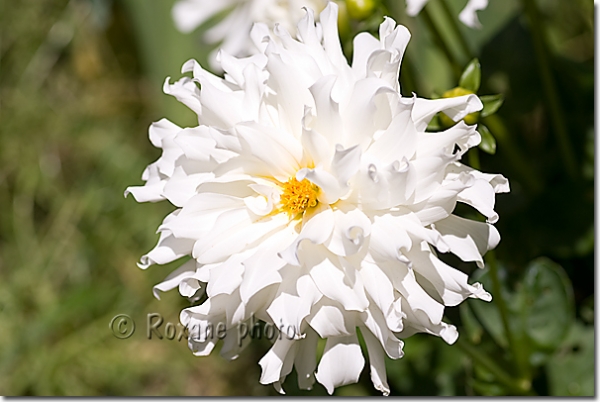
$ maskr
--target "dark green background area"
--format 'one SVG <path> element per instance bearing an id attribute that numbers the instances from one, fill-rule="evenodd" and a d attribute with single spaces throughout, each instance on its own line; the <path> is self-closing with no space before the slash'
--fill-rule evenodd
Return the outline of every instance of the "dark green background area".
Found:
<path id="1" fill-rule="evenodd" d="M 146 339 L 146 314 L 157 313 L 176 325 L 180 310 L 190 304 L 174 291 L 154 300 L 151 288 L 179 264 L 138 269 L 135 262 L 157 242 L 156 228 L 173 207 L 167 203 L 139 204 L 122 196 L 125 187 L 141 183 L 141 171 L 161 154 L 147 139 L 148 124 L 165 117 L 181 125 L 194 125 L 195 115 L 173 98 L 161 93 L 165 77 L 179 78 L 182 63 L 193 57 L 205 65 L 209 47 L 201 43 L 200 30 L 188 36 L 176 31 L 169 15 L 173 1 L 117 0 L 24 0 L 0 2 L 0 395 L 276 395 L 272 387 L 260 385 L 258 361 L 271 345 L 264 339 L 254 342 L 235 362 L 224 361 L 215 350 L 210 357 L 193 357 L 184 341 Z M 441 0 L 431 0 L 425 10 L 447 43 L 461 71 L 475 55 L 481 63 L 481 95 L 502 93 L 506 100 L 493 119 L 484 121 L 498 142 L 495 156 L 478 151 L 482 171 L 504 174 L 510 181 L 511 193 L 497 195 L 498 228 L 503 239 L 494 253 L 513 338 L 509 339 L 500 319 L 497 296 L 491 304 L 469 299 L 459 307 L 447 309 L 447 317 L 462 333 L 458 345 L 450 346 L 433 336 L 417 335 L 405 340 L 405 358 L 386 362 L 392 395 L 510 395 L 527 392 L 540 395 L 592 395 L 594 391 L 594 8 L 590 0 L 537 0 L 534 15 L 523 8 L 532 0 L 491 1 L 488 9 L 478 13 L 484 28 L 476 30 L 457 24 L 472 54 L 461 52 L 460 41 L 445 17 Z M 458 85 L 458 76 L 437 44 L 423 14 L 411 19 L 404 14 L 405 1 L 386 1 L 387 13 L 409 28 L 413 36 L 402 64 L 402 92 L 432 98 Z M 138 329 L 129 339 L 118 340 L 107 326 L 116 314 L 127 314 L 135 320 Z M 367 365 L 358 384 L 337 388 L 336 395 L 378 395 L 371 385 Z M 444 255 L 494 294 L 494 283 L 488 272 Z M 283 386 L 290 395 L 326 395 L 324 388 L 317 383 L 312 392 L 298 391 L 294 372 Z M 375 31 L 384 11 L 380 6 L 369 21 L 353 22 L 353 28 Z M 506 385 L 484 359 L 494 361 L 506 374 L 529 384 Z M 446 0 L 452 14 L 457 15 L 467 0 Z M 572 165 L 566 162 L 564 141 L 571 148 Z M 538 54 L 541 42 L 546 54 Z"/>

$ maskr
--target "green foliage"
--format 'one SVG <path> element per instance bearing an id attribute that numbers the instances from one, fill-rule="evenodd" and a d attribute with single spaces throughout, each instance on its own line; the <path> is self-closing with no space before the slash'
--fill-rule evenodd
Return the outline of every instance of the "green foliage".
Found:
<path id="1" fill-rule="evenodd" d="M 480 100 L 481 100 L 483 104 L 483 108 L 481 112 L 481 117 L 483 118 L 491 115 L 497 112 L 497 111 L 502 105 L 504 101 L 503 95 L 500 94 L 496 95 L 488 95 L 480 96 Z"/>
<path id="2" fill-rule="evenodd" d="M 574 312 L 572 286 L 562 267 L 545 258 L 541 258 L 533 261 L 526 270 L 520 289 L 520 298 L 521 304 L 519 309 L 523 317 L 525 331 L 535 347 L 544 350 L 553 351 L 559 346 L 566 336 L 574 320 Z"/>
<path id="3" fill-rule="evenodd" d="M 582 348 L 588 348 L 584 341 L 577 338 L 587 331 L 581 323 L 575 322 L 574 301 L 571 282 L 562 267 L 546 258 L 538 258 L 530 263 L 514 289 L 510 291 L 506 283 L 502 288 L 502 298 L 508 302 L 510 338 L 503 324 L 500 307 L 496 301 L 489 303 L 472 303 L 461 307 L 461 318 L 473 343 L 478 344 L 486 337 L 481 335 L 483 329 L 497 345 L 512 355 L 505 364 L 514 363 L 519 369 L 523 380 L 529 382 L 541 366 L 545 366 L 548 372 L 555 370 L 558 361 L 566 361 L 572 364 L 582 363 L 585 358 L 582 354 L 573 352 L 569 349 L 574 342 L 583 345 Z M 510 394 L 510 390 L 498 386 L 492 375 L 484 371 L 478 381 L 483 382 L 478 389 L 501 395 Z M 489 289 L 493 288 L 493 282 L 489 272 L 482 272 L 473 277 Z M 570 387 L 576 389 L 577 395 L 591 395 L 585 378 Z M 570 395 L 564 392 L 564 381 L 561 385 L 552 385 L 553 395 Z M 578 377 L 569 377 L 568 384 Z M 471 313 L 469 307 L 475 312 L 474 317 Z M 567 338 L 575 330 L 576 334 Z"/>
<path id="4" fill-rule="evenodd" d="M 594 375 L 595 371 L 594 362 L 590 357 L 595 355 L 594 338 L 594 331 L 593 327 L 588 327 L 576 322 L 575 324 L 567 328 L 569 332 L 568 337 L 559 350 L 552 357 L 548 362 L 547 366 L 548 380 L 551 394 L 558 396 L 593 396 L 595 393 Z"/>
<path id="5" fill-rule="evenodd" d="M 495 139 L 489 130 L 486 125 L 479 123 L 477 129 L 481 136 L 481 142 L 478 147 L 488 154 L 495 154 L 496 150 L 496 141 Z"/>
<path id="6" fill-rule="evenodd" d="M 508 301 L 511 328 L 523 342 L 529 353 L 536 352 L 551 353 L 558 348 L 564 339 L 574 319 L 572 285 L 561 266 L 545 258 L 540 258 L 531 262 L 525 270 L 522 279 L 518 281 L 518 285 L 514 291 L 510 291 L 504 286 L 503 291 L 503 298 Z M 472 303 L 471 306 L 474 310 L 477 317 L 497 343 L 506 348 L 508 347 L 508 339 L 503 327 L 499 309 L 494 301 L 488 304 L 482 303 Z M 493 285 L 488 271 L 480 275 L 475 275 L 474 280 L 480 281 L 490 290 Z"/>
<path id="7" fill-rule="evenodd" d="M 476 58 L 470 62 L 464 70 L 460 78 L 459 83 L 460 87 L 476 93 L 479 89 L 481 81 L 481 66 L 478 59 Z"/>

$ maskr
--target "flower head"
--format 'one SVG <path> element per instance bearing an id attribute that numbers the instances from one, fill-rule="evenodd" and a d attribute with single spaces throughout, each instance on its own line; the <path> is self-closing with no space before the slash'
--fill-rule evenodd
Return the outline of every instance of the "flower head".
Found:
<path id="1" fill-rule="evenodd" d="M 325 6 L 328 0 L 184 0 L 178 0 L 172 10 L 173 19 L 178 30 L 185 33 L 191 32 L 206 21 L 222 12 L 229 10 L 228 15 L 204 34 L 204 39 L 212 45 L 221 42 L 220 48 L 235 56 L 247 56 L 257 51 L 250 37 L 250 33 L 253 23 L 258 22 L 264 23 L 272 29 L 277 22 L 291 34 L 295 32 L 297 22 L 303 17 L 303 6 L 320 12 Z M 220 70 L 222 65 L 216 60 L 217 50 L 211 54 L 210 62 L 213 69 Z"/>
<path id="2" fill-rule="evenodd" d="M 481 24 L 477 16 L 477 11 L 485 9 L 488 4 L 488 0 L 469 0 L 459 15 L 459 19 L 464 24 L 472 28 L 480 28 Z M 410 16 L 416 16 L 422 9 L 424 7 L 428 0 L 406 0 L 407 4 L 407 14 Z"/>
<path id="3" fill-rule="evenodd" d="M 360 331 L 367 347 L 372 381 L 378 390 L 389 394 L 385 370 L 385 354 L 394 360 L 403 356 L 403 339 L 419 331 L 439 336 L 451 345 L 458 335 L 455 327 L 442 321 L 445 306 L 455 306 L 467 298 L 492 299 L 479 283 L 469 284 L 467 275 L 441 261 L 437 254 L 449 252 L 483 267 L 482 255 L 497 244 L 500 236 L 492 224 L 499 218 L 493 209 L 495 193 L 508 191 L 508 181 L 500 175 L 484 174 L 459 162 L 466 151 L 481 141 L 476 129 L 459 120 L 483 106 L 475 94 L 436 100 L 401 97 L 398 79 L 401 60 L 410 37 L 408 30 L 388 18 L 380 25 L 379 40 L 364 32 L 355 37 L 352 65 L 343 56 L 337 32 L 337 5 L 329 3 L 316 23 L 310 9 L 299 23 L 297 40 L 279 25 L 271 33 L 264 24 L 255 25 L 251 35 L 261 52 L 249 58 L 235 58 L 222 51 L 220 59 L 225 76 L 221 79 L 189 60 L 182 69 L 194 75 L 170 84 L 168 79 L 163 88 L 197 113 L 199 126 L 185 129 L 163 119 L 150 127 L 150 141 L 164 152 L 144 173 L 145 186 L 127 188 L 138 201 L 168 200 L 178 208 L 163 220 L 157 246 L 141 259 L 140 267 L 168 263 L 188 254 L 191 259 L 154 288 L 156 293 L 176 287 L 186 297 L 206 293 L 204 303 L 181 311 L 181 321 L 195 332 L 188 342 L 195 355 L 209 355 L 218 340 L 211 330 L 223 322 L 226 330 L 220 355 L 233 360 L 248 343 L 249 338 L 239 339 L 239 328 L 257 318 L 292 335 L 277 337 L 271 350 L 261 359 L 263 385 L 273 383 L 277 390 L 295 366 L 300 388 L 310 389 L 316 378 L 331 394 L 336 387 L 357 381 L 365 363 L 356 333 Z M 458 123 L 445 131 L 434 133 L 424 131 L 433 116 L 441 111 Z M 487 217 L 488 222 L 471 221 L 452 214 L 457 202 L 468 204 Z M 316 350 L 319 337 L 326 340 L 323 357 L 317 362 Z"/>

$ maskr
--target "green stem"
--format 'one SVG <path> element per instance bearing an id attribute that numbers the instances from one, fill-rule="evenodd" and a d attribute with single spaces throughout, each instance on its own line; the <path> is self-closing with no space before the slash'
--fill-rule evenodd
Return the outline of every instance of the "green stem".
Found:
<path id="1" fill-rule="evenodd" d="M 461 31 L 456 18 L 452 13 L 446 1 L 447 0 L 441 0 L 440 2 L 442 6 L 443 11 L 447 18 L 446 18 L 459 41 L 459 43 L 465 55 L 469 60 L 473 59 L 473 54 L 470 49 L 469 45 Z"/>
<path id="2" fill-rule="evenodd" d="M 544 28 L 541 22 L 539 13 L 534 0 L 522 0 L 524 10 L 530 24 L 530 31 L 532 38 L 540 76 L 543 86 L 545 97 L 554 129 L 561 152 L 563 162 L 571 178 L 576 180 L 577 176 L 577 168 L 575 155 L 569 139 L 565 118 L 561 107 L 555 82 L 550 67 L 550 61 L 548 55 L 548 47 L 546 41 Z"/>
<path id="3" fill-rule="evenodd" d="M 491 359 L 487 356 L 481 353 L 472 345 L 469 342 L 459 338 L 455 345 L 467 355 L 475 362 L 482 366 L 494 375 L 497 379 L 500 382 L 517 394 L 522 395 L 534 396 L 535 394 L 531 389 L 531 383 L 525 380 L 519 380 L 514 378 L 508 374 Z"/>
<path id="4" fill-rule="evenodd" d="M 428 4 L 421 10 L 420 14 L 428 27 L 434 38 L 434 41 L 447 58 L 454 73 L 456 80 L 460 79 L 461 71 L 460 66 L 457 60 L 452 53 L 449 47 L 444 40 L 442 35 L 433 20 L 428 10 Z"/>
<path id="5" fill-rule="evenodd" d="M 489 268 L 489 272 L 492 283 L 492 288 L 494 300 L 498 307 L 504 331 L 514 360 L 521 375 L 525 371 L 523 367 L 522 360 L 523 354 L 519 351 L 518 346 L 510 325 L 509 318 L 509 313 L 502 291 L 495 254 L 495 250 L 490 250 L 486 255 L 486 264 Z"/>

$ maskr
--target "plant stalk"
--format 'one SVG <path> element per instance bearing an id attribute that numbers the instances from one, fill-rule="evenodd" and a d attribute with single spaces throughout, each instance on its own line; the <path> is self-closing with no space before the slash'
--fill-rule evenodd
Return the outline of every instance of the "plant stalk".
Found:
<path id="1" fill-rule="evenodd" d="M 473 54 L 470 49 L 470 47 L 465 37 L 461 31 L 455 16 L 453 16 L 451 11 L 446 1 L 447 0 L 440 0 L 441 5 L 447 20 L 450 26 L 454 32 L 465 55 L 469 60 L 473 59 Z"/>
<path id="2" fill-rule="evenodd" d="M 514 392 L 520 395 L 535 396 L 535 392 L 532 391 L 530 382 L 516 379 L 508 374 L 491 359 L 487 356 L 481 353 L 472 345 L 468 342 L 459 337 L 455 345 L 460 349 L 474 361 L 482 366 L 496 376 L 497 380 Z"/>
<path id="3" fill-rule="evenodd" d="M 460 78 L 461 72 L 460 66 L 457 59 L 455 58 L 446 42 L 445 42 L 441 33 L 432 18 L 428 10 L 428 4 L 421 10 L 420 14 L 428 27 L 434 38 L 434 41 L 447 58 L 454 73 L 456 81 Z"/>
<path id="4" fill-rule="evenodd" d="M 492 283 L 493 296 L 498 308 L 500 314 L 503 327 L 514 361 L 519 372 L 523 375 L 526 370 L 523 366 L 522 354 L 521 353 L 510 325 L 508 308 L 502 292 L 502 287 L 500 281 L 496 259 L 494 250 L 490 250 L 486 255 L 486 264 L 489 268 L 489 272 Z"/>
<path id="5" fill-rule="evenodd" d="M 576 179 L 578 175 L 575 155 L 569 137 L 565 118 L 560 103 L 555 81 L 550 66 L 550 61 L 548 55 L 548 48 L 544 28 L 542 24 L 539 12 L 536 5 L 535 0 L 522 0 L 523 7 L 526 15 L 529 21 L 531 34 L 539 72 L 548 108 L 554 131 L 555 132 L 563 161 L 569 175 L 572 179 Z"/>

